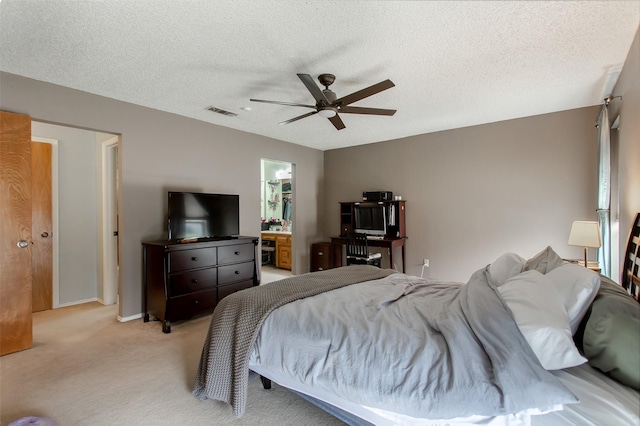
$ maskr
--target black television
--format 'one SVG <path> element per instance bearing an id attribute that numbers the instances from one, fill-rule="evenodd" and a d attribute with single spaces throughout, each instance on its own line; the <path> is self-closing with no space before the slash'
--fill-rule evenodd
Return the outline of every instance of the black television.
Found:
<path id="1" fill-rule="evenodd" d="M 239 235 L 239 196 L 232 194 L 219 194 L 188 192 L 180 192 L 168 191 L 168 239 L 174 241 L 207 238 L 227 238 Z"/>
<path id="2" fill-rule="evenodd" d="M 386 208 L 383 203 L 358 203 L 354 205 L 354 224 L 355 232 L 369 235 L 384 236 L 387 234 L 387 225 Z"/>

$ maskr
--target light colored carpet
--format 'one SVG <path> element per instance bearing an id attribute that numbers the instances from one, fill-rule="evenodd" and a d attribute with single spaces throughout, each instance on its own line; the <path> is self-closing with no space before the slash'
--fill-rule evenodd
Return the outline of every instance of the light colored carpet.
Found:
<path id="1" fill-rule="evenodd" d="M 90 303 L 34 314 L 34 345 L 32 349 L 0 357 L 0 425 L 6 425 L 22 417 L 35 416 L 51 418 L 60 426 L 75 425 L 339 425 L 343 423 L 278 385 L 269 391 L 264 390 L 259 380 L 250 384 L 246 414 L 236 419 L 229 405 L 216 401 L 200 401 L 191 395 L 196 369 L 211 316 L 173 323 L 171 334 L 162 334 L 160 322 L 143 323 L 142 319 L 123 323 L 116 321 L 117 307 Z"/>
<path id="2" fill-rule="evenodd" d="M 261 284 L 263 284 L 290 277 L 292 276 L 291 272 L 287 270 L 280 269 L 269 265 L 262 265 L 261 270 Z"/>

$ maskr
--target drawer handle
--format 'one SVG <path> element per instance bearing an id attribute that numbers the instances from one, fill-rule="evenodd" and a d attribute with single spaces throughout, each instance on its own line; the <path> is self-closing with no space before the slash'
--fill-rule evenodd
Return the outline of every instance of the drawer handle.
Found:
<path id="1" fill-rule="evenodd" d="M 235 273 L 237 275 L 241 274 L 240 273 L 240 272 L 236 270 Z"/>
<path id="2" fill-rule="evenodd" d="M 318 256 L 322 256 L 323 254 L 323 252 L 318 252 Z"/>
<path id="3" fill-rule="evenodd" d="M 190 259 L 193 261 L 198 261 L 198 257 L 195 256 Z"/>
<path id="4" fill-rule="evenodd" d="M 197 279 L 192 279 L 191 282 L 195 284 L 199 282 L 198 281 Z"/>
<path id="5" fill-rule="evenodd" d="M 241 253 L 239 251 L 235 251 L 235 255 L 239 255 Z"/>
<path id="6" fill-rule="evenodd" d="M 320 267 L 319 266 L 318 271 L 322 271 L 323 269 L 324 268 Z"/>
<path id="7" fill-rule="evenodd" d="M 194 304 L 198 304 L 200 302 L 198 300 L 194 300 Z"/>

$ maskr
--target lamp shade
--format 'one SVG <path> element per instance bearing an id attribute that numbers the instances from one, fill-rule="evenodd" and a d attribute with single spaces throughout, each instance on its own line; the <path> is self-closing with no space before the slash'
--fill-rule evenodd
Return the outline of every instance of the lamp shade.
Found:
<path id="1" fill-rule="evenodd" d="M 599 223 L 594 221 L 574 221 L 572 225 L 569 237 L 568 245 L 586 247 L 596 248 L 601 246 L 601 241 Z"/>

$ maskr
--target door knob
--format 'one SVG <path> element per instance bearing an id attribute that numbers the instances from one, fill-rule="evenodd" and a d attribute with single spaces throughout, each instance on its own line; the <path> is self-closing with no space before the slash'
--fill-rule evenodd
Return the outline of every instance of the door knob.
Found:
<path id="1" fill-rule="evenodd" d="M 46 232 L 42 232 L 41 235 L 41 237 L 46 238 L 49 236 L 48 232 L 44 231 Z"/>
<path id="2" fill-rule="evenodd" d="M 28 247 L 29 244 L 28 241 L 24 240 L 20 240 L 19 242 L 18 240 L 17 246 L 20 248 L 24 248 Z"/>

